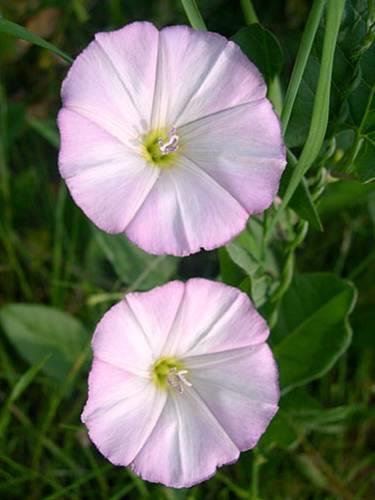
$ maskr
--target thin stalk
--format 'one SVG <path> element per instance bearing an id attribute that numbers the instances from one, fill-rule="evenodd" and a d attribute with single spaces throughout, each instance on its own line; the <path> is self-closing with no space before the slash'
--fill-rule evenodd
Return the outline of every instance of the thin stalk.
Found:
<path id="1" fill-rule="evenodd" d="M 259 22 L 257 15 L 252 3 L 252 0 L 241 0 L 241 6 L 245 20 L 246 24 L 248 25 Z"/>
<path id="2" fill-rule="evenodd" d="M 269 83 L 268 88 L 268 97 L 272 103 L 278 115 L 280 116 L 283 106 L 283 96 L 279 77 L 275 76 L 273 80 Z"/>
<path id="3" fill-rule="evenodd" d="M 281 115 L 281 119 L 284 132 L 285 133 L 287 129 L 294 104 L 302 79 L 303 74 L 308 60 L 316 33 L 318 28 L 325 4 L 326 0 L 315 0 L 311 10 L 303 33 L 290 80 L 285 96 L 284 104 Z"/>
<path id="4" fill-rule="evenodd" d="M 276 225 L 281 214 L 290 201 L 302 178 L 307 171 L 312 165 L 318 155 L 323 143 L 328 124 L 330 95 L 332 77 L 333 63 L 339 29 L 344 8 L 345 0 L 338 0 L 334 2 L 328 2 L 326 22 L 320 71 L 308 137 L 298 162 L 294 170 L 281 204 L 270 225 L 267 240 L 268 241 Z"/>
<path id="5" fill-rule="evenodd" d="M 207 29 L 206 25 L 200 12 L 197 5 L 195 0 L 181 0 L 182 5 L 185 11 L 187 17 L 191 25 L 194 29 L 199 30 L 206 31 Z"/>

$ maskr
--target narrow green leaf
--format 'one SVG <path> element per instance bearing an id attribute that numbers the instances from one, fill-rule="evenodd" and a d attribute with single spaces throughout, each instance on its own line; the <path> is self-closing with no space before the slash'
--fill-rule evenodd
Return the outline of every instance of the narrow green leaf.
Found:
<path id="1" fill-rule="evenodd" d="M 18 380 L 14 386 L 3 407 L 0 418 L 0 437 L 2 437 L 9 422 L 11 417 L 10 409 L 11 405 L 17 401 L 17 400 L 32 382 L 41 369 L 42 369 L 50 355 L 46 355 L 41 361 L 35 364 L 28 369 Z"/>
<path id="2" fill-rule="evenodd" d="M 43 120 L 38 119 L 29 117 L 27 118 L 27 122 L 32 129 L 34 130 L 48 142 L 57 149 L 59 148 L 59 142 L 60 144 L 59 136 L 56 125 L 55 121 L 51 121 Z"/>
<path id="3" fill-rule="evenodd" d="M 72 64 L 73 59 L 68 55 L 52 44 L 37 35 L 32 33 L 23 27 L 17 24 L 2 18 L 0 18 L 0 33 L 5 33 L 14 37 L 22 39 L 40 47 L 44 48 L 54 53 L 59 56 L 67 62 Z"/>
<path id="4" fill-rule="evenodd" d="M 328 122 L 331 88 L 334 54 L 342 15 L 345 3 L 345 0 L 337 0 L 337 2 L 328 2 L 327 9 L 326 23 L 323 46 L 320 72 L 314 102 L 313 112 L 308 135 L 307 140 L 292 175 L 281 204 L 270 225 L 268 232 L 267 239 L 269 239 L 277 223 L 282 212 L 289 203 L 303 176 L 311 166 L 319 153 L 323 143 L 327 128 Z"/>
<path id="5" fill-rule="evenodd" d="M 286 133 L 288 126 L 290 117 L 301 82 L 312 47 L 313 42 L 319 25 L 325 3 L 326 0 L 315 0 L 313 4 L 304 30 L 294 66 L 285 97 L 284 105 L 282 110 L 281 119 L 284 131 Z"/>

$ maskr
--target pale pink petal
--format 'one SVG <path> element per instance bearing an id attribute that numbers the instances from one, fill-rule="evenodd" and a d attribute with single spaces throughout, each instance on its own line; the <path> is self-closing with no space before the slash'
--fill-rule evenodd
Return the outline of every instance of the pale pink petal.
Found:
<path id="1" fill-rule="evenodd" d="M 97 35 L 96 39 L 76 58 L 63 84 L 62 91 L 63 106 L 76 111 L 121 140 L 128 143 L 134 140 L 138 140 L 139 134 L 147 131 L 149 124 L 153 97 L 156 68 L 158 40 L 158 30 L 149 23 L 133 23 L 120 30 L 108 34 L 102 33 Z"/>
<path id="2" fill-rule="evenodd" d="M 177 281 L 172 281 L 160 287 L 157 287 L 147 292 L 131 293 L 126 296 L 126 300 L 128 305 L 131 309 L 143 331 L 146 335 L 155 359 L 162 355 L 162 349 L 169 334 L 172 328 L 179 309 L 184 291 L 184 283 Z"/>
<path id="3" fill-rule="evenodd" d="M 154 96 L 154 92 L 158 52 L 159 36 L 159 32 L 150 22 L 134 22 L 117 31 L 98 33 L 95 37 L 96 41 L 110 59 L 115 71 L 126 88 L 127 92 L 139 113 L 144 121 L 141 125 L 141 128 L 148 130 L 151 118 L 151 114 Z M 125 108 L 125 103 L 118 102 L 117 105 Z"/>
<path id="4" fill-rule="evenodd" d="M 189 373 L 189 380 L 192 384 L 192 388 L 197 392 L 241 451 L 254 447 L 265 430 L 278 408 L 279 394 L 277 368 L 270 349 L 265 343 L 255 346 L 242 348 L 218 353 L 210 353 L 184 358 L 184 363 Z"/>
<path id="5" fill-rule="evenodd" d="M 196 278 L 190 280 L 186 283 L 184 297 L 177 317 L 167 343 L 164 348 L 169 353 L 179 356 L 186 356 L 224 351 L 264 343 L 268 336 L 269 331 L 265 321 L 253 307 L 247 295 L 233 287 L 203 279 Z"/>
<path id="6" fill-rule="evenodd" d="M 202 170 L 186 158 L 180 157 L 176 159 L 176 165 L 163 171 L 153 189 L 126 230 L 127 236 L 142 248 L 151 253 L 162 254 L 187 255 L 198 251 L 203 248 L 208 250 L 223 245 L 244 228 L 248 217 L 246 210 L 235 200 L 233 196 Z"/>
<path id="7" fill-rule="evenodd" d="M 169 397 L 162 413 L 148 440 L 133 461 L 132 466 L 133 471 L 144 479 L 154 482 L 160 482 L 167 486 L 178 488 L 189 487 L 210 477 L 215 473 L 217 467 L 234 462 L 239 457 L 239 450 L 215 416 L 193 390 L 186 390 L 183 394 L 175 393 Z"/>
<path id="8" fill-rule="evenodd" d="M 241 51 L 238 46 L 224 37 L 214 33 L 195 31 L 185 26 L 175 26 L 163 29 L 160 33 L 158 66 L 152 122 L 154 126 L 179 126 L 201 117 L 238 104 L 255 100 L 264 97 L 266 93 L 266 88 L 260 73 Z"/>
<path id="9" fill-rule="evenodd" d="M 72 196 L 76 203 L 84 212 L 99 228 L 111 233 L 124 232 L 141 207 L 157 180 L 159 173 L 157 169 L 149 166 L 141 157 L 128 153 L 121 158 L 116 158 L 109 162 L 83 169 L 72 177 L 67 178 L 66 182 Z"/>
<path id="10" fill-rule="evenodd" d="M 166 392 L 158 390 L 149 380 L 132 375 L 121 369 L 112 366 L 95 358 L 89 378 L 89 397 L 82 416 L 82 420 L 87 426 L 90 438 L 101 452 L 113 463 L 117 465 L 129 465 L 147 441 L 155 426 L 163 410 L 167 397 Z"/>
<path id="11" fill-rule="evenodd" d="M 75 112 L 68 109 L 62 108 L 59 113 L 58 118 L 58 123 L 61 135 L 59 157 L 59 166 L 61 175 L 65 179 L 72 177 L 85 171 L 93 167 L 102 166 L 105 172 L 111 167 L 111 164 L 121 162 L 126 155 L 132 154 L 128 147 L 118 139 L 91 121 Z"/>
<path id="12" fill-rule="evenodd" d="M 95 357 L 109 364 L 146 378 L 149 376 L 149 371 L 153 361 L 153 348 L 147 335 L 143 330 L 137 318 L 125 299 L 108 310 L 97 326 L 93 339 L 93 349 Z"/>
<path id="13" fill-rule="evenodd" d="M 269 348 L 264 342 L 268 334 L 268 329 L 245 295 L 232 287 L 202 279 L 191 279 L 187 283 L 173 282 L 148 292 L 129 294 L 103 317 L 94 335 L 94 360 L 89 379 L 89 396 L 82 415 L 83 422 L 87 425 L 91 439 L 102 453 L 114 464 L 129 466 L 144 479 L 174 487 L 189 487 L 212 476 L 219 466 L 236 461 L 240 451 L 254 447 L 277 410 L 279 396 L 277 368 Z M 152 372 L 153 363 L 165 358 L 176 358 L 186 372 L 178 372 L 182 386 L 172 383 L 163 388 L 155 384 Z"/>
<path id="14" fill-rule="evenodd" d="M 249 214 L 261 212 L 270 206 L 277 192 L 281 175 L 286 164 L 285 153 L 279 121 L 269 101 L 264 98 L 251 103 L 240 105 L 198 120 L 179 129 L 184 145 L 181 153 L 192 161 L 206 172 L 230 193 L 245 207 Z"/>

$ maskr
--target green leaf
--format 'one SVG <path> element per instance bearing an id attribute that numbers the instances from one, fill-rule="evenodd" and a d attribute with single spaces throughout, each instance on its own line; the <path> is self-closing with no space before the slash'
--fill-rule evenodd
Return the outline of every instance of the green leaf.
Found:
<path id="1" fill-rule="evenodd" d="M 375 192 L 375 185 L 371 184 L 363 184 L 358 181 L 350 181 L 342 182 L 338 181 L 328 185 L 324 192 L 319 204 L 319 212 L 322 217 L 336 217 L 339 212 L 350 209 L 359 205 L 368 204 L 370 195 Z"/>
<path id="2" fill-rule="evenodd" d="M 262 73 L 268 85 L 274 79 L 276 75 L 280 73 L 283 63 L 283 55 L 281 47 L 277 39 L 271 32 L 264 28 L 257 22 L 239 30 L 231 39 L 238 44 L 242 50 L 248 57 L 258 68 Z"/>
<path id="3" fill-rule="evenodd" d="M 220 266 L 220 274 L 223 281 L 227 284 L 232 286 L 236 286 L 243 281 L 246 275 L 244 271 L 234 261 L 229 255 L 228 250 L 224 247 L 220 247 L 218 251 Z"/>
<path id="4" fill-rule="evenodd" d="M 305 178 L 303 177 L 290 201 L 289 206 L 303 219 L 309 222 L 314 229 L 322 231 L 323 227 L 319 215 L 312 198 Z M 285 193 L 293 172 L 296 161 L 291 161 L 290 155 L 286 169 L 283 174 L 280 185 L 279 196 L 282 198 Z"/>
<path id="5" fill-rule="evenodd" d="M 295 387 L 302 385 L 321 376 L 328 371 L 348 347 L 351 340 L 351 329 L 348 321 L 348 317 L 355 303 L 356 293 L 352 284 L 339 278 L 335 274 L 325 273 L 314 273 L 302 275 L 296 275 L 289 289 L 283 298 L 280 307 L 278 322 L 272 333 L 272 340 L 275 355 L 278 361 L 280 372 L 280 383 L 284 393 Z"/>
<path id="6" fill-rule="evenodd" d="M 226 271 L 222 276 L 225 282 L 239 287 L 249 295 L 257 308 L 261 307 L 266 301 L 268 297 L 276 285 L 275 277 L 278 273 L 277 264 L 270 249 L 267 247 L 264 259 L 261 251 L 263 235 L 263 229 L 261 224 L 254 219 L 249 221 L 246 229 L 236 238 L 226 245 L 225 249 L 228 255 L 235 265 L 229 268 L 227 263 Z M 240 269 L 242 270 L 246 278 L 241 277 Z M 225 277 L 233 281 L 225 281 Z M 221 266 L 223 261 L 221 256 Z M 238 279 L 237 283 L 234 279 Z"/>
<path id="7" fill-rule="evenodd" d="M 350 119 L 349 123 L 354 127 L 356 135 L 355 140 L 348 154 L 349 158 L 352 159 L 352 164 L 348 164 L 349 170 L 355 170 L 362 182 L 369 182 L 375 180 L 375 73 L 374 69 L 375 53 L 375 44 L 373 47 L 364 54 L 361 59 L 362 79 L 361 83 L 357 89 L 352 93 L 349 99 L 349 109 Z"/>
<path id="8" fill-rule="evenodd" d="M 38 304 L 10 304 L 3 307 L 0 311 L 0 323 L 6 336 L 23 358 L 31 364 L 38 363 L 48 355 L 50 355 L 41 369 L 47 374 L 59 380 L 63 381 L 76 360 L 89 340 L 88 333 L 80 321 L 68 314 L 49 306 Z"/>
<path id="9" fill-rule="evenodd" d="M 23 27 L 17 24 L 2 18 L 0 18 L 0 33 L 4 33 L 12 36 L 18 38 L 22 39 L 40 47 L 44 48 L 56 54 L 69 63 L 73 62 L 72 58 L 55 46 L 37 35 L 34 34 Z"/>
<path id="10" fill-rule="evenodd" d="M 374 131 L 361 138 L 360 147 L 359 151 L 354 160 L 353 165 L 361 181 L 365 183 L 371 182 L 375 180 L 375 131 Z"/>
<path id="11" fill-rule="evenodd" d="M 320 409 L 319 403 L 310 396 L 304 388 L 297 388 L 282 397 L 279 404 L 280 409 L 272 421 L 271 424 L 262 438 L 259 446 L 264 449 L 268 449 L 276 445 L 283 448 L 289 448 L 296 445 L 306 432 L 306 426 L 300 428 L 294 420 L 301 412 L 308 411 L 312 411 Z"/>
<path id="12" fill-rule="evenodd" d="M 144 290 L 164 283 L 175 275 L 177 269 L 178 261 L 177 257 L 163 255 L 159 256 L 152 255 L 145 252 L 133 244 L 122 235 L 109 235 L 96 229 L 94 231 L 95 239 L 99 246 L 101 253 L 110 263 L 117 276 L 123 284 L 130 285 L 133 289 Z"/>

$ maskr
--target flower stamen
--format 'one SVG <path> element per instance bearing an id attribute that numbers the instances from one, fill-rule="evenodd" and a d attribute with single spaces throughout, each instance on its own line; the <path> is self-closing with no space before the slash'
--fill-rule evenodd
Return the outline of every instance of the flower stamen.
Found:
<path id="1" fill-rule="evenodd" d="M 184 385 L 188 387 L 192 387 L 192 385 L 184 376 L 188 374 L 188 370 L 182 370 L 176 371 L 178 370 L 174 367 L 169 370 L 169 372 L 167 378 L 167 382 L 174 388 L 178 390 L 178 392 L 182 394 L 184 390 Z"/>
<path id="2" fill-rule="evenodd" d="M 158 139 L 158 143 L 160 151 L 162 155 L 163 156 L 177 151 L 179 147 L 179 137 L 177 133 L 176 132 L 176 128 L 173 128 L 168 132 L 167 136 L 167 140 L 163 140 L 163 138 L 159 137 Z"/>

